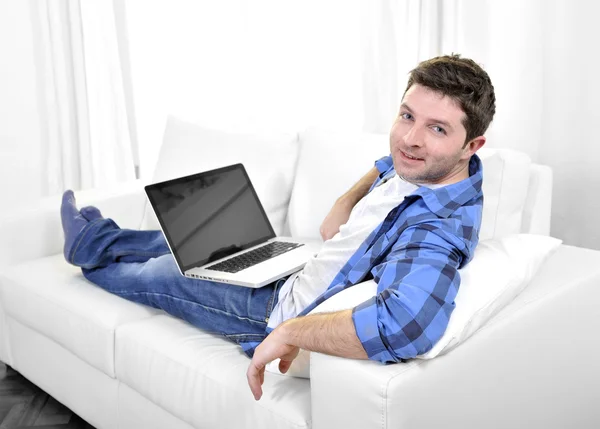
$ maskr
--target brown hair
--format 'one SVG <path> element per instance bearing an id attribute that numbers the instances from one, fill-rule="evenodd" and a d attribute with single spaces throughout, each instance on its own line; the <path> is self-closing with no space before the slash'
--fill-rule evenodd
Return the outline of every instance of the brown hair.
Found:
<path id="1" fill-rule="evenodd" d="M 410 72 L 407 86 L 404 95 L 414 83 L 423 86 L 449 97 L 458 102 L 466 116 L 462 123 L 467 133 L 465 144 L 474 138 L 484 134 L 492 121 L 495 111 L 495 99 L 494 88 L 488 74 L 476 63 L 472 59 L 460 58 L 460 54 L 453 54 L 433 58 L 422 62 Z"/>

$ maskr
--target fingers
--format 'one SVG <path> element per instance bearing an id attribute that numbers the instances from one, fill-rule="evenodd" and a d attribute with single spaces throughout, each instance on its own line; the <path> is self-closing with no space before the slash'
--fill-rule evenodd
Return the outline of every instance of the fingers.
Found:
<path id="1" fill-rule="evenodd" d="M 280 360 L 279 365 L 279 371 L 283 374 L 285 374 L 290 368 L 293 362 L 293 361 Z"/>
<path id="2" fill-rule="evenodd" d="M 252 362 L 248 369 L 247 374 L 247 378 L 248 384 L 255 399 L 257 402 L 262 396 L 262 387 L 261 387 L 264 382 L 264 373 L 265 369 L 264 366 L 261 368 L 257 368 Z"/>
<path id="3" fill-rule="evenodd" d="M 327 228 L 324 226 L 320 228 L 320 234 L 323 240 L 325 241 L 330 239 L 339 231 L 339 227 L 337 230 L 333 230 L 333 228 Z"/>
<path id="4" fill-rule="evenodd" d="M 262 397 L 262 385 L 264 381 L 266 365 L 279 357 L 284 363 L 282 368 L 287 372 L 292 362 L 299 353 L 299 348 L 280 342 L 280 338 L 276 333 L 278 328 L 266 337 L 266 338 L 256 349 L 247 371 L 247 381 L 256 401 Z"/>
<path id="5" fill-rule="evenodd" d="M 320 234 L 324 242 L 325 241 L 329 239 L 328 235 L 324 229 L 323 228 L 320 230 Z"/>

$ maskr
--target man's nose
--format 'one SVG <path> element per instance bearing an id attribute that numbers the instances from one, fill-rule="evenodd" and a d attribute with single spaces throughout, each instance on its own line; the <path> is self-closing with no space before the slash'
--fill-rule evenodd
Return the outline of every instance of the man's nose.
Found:
<path id="1" fill-rule="evenodd" d="M 421 146 L 422 144 L 422 139 L 423 137 L 421 132 L 420 131 L 419 127 L 413 125 L 408 131 L 405 135 L 404 139 L 406 144 L 410 146 Z"/>

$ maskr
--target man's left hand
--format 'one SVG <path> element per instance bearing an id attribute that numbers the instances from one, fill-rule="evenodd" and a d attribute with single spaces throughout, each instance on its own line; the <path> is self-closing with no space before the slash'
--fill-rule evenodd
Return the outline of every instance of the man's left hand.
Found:
<path id="1" fill-rule="evenodd" d="M 250 388 L 254 396 L 257 401 L 262 397 L 262 386 L 264 379 L 265 368 L 268 363 L 278 358 L 280 359 L 279 370 L 282 373 L 286 373 L 289 369 L 293 361 L 299 353 L 299 347 L 288 344 L 283 340 L 283 336 L 280 334 L 279 329 L 275 329 L 272 333 L 268 335 L 262 343 L 256 348 L 251 362 L 247 371 L 247 380 Z"/>

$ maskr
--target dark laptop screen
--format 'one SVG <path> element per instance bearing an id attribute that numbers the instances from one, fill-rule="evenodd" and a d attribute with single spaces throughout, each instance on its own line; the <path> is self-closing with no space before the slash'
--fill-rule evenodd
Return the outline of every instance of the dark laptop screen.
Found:
<path id="1" fill-rule="evenodd" d="M 173 253 L 183 271 L 221 258 L 250 247 L 276 236 L 242 164 L 237 164 L 231 166 L 146 186 L 146 192 L 157 216 Z"/>

